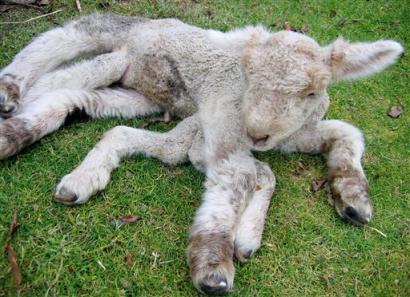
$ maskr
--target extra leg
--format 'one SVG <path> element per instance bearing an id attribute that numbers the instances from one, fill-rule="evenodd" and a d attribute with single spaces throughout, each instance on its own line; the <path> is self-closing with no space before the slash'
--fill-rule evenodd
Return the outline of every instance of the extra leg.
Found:
<path id="1" fill-rule="evenodd" d="M 42 75 L 54 69 L 60 65 L 81 55 L 89 53 L 99 53 L 108 52 L 123 45 L 131 26 L 138 22 L 145 21 L 141 18 L 135 18 L 110 15 L 104 15 L 94 14 L 69 23 L 62 27 L 54 29 L 44 33 L 38 37 L 18 54 L 11 63 L 0 72 L 0 115 L 8 117 L 19 109 L 20 105 L 20 98 L 25 96 L 31 85 L 35 83 Z"/>
<path id="2" fill-rule="evenodd" d="M 119 81 L 126 71 L 129 64 L 129 59 L 125 50 L 119 50 L 114 52 L 99 55 L 91 59 L 82 61 L 61 69 L 50 72 L 42 76 L 30 89 L 24 99 L 24 104 L 35 101 L 38 98 L 44 94 L 52 91 L 61 89 L 86 90 L 93 90 L 99 88 L 106 87 L 114 83 Z"/>
<path id="3" fill-rule="evenodd" d="M 257 178 L 255 191 L 253 195 L 241 216 L 236 232 L 234 245 L 236 258 L 242 262 L 243 262 L 250 258 L 260 247 L 267 212 L 273 192 L 275 188 L 275 178 L 270 168 L 266 163 L 256 160 Z"/>
<path id="4" fill-rule="evenodd" d="M 56 200 L 65 204 L 78 204 L 85 203 L 94 193 L 105 188 L 109 181 L 111 172 L 118 166 L 120 161 L 126 157 L 141 153 L 151 157 L 157 158 L 167 163 L 173 164 L 183 162 L 188 159 L 188 152 L 199 126 L 195 117 L 191 117 L 184 120 L 180 123 L 172 130 L 166 133 L 160 133 L 154 132 L 122 126 L 115 127 L 105 134 L 103 138 L 88 154 L 82 163 L 72 172 L 64 177 L 57 187 L 55 195 Z"/>
<path id="5" fill-rule="evenodd" d="M 0 160 L 15 154 L 25 147 L 46 135 L 58 129 L 64 122 L 67 115 L 77 109 L 83 110 L 89 115 L 94 118 L 105 117 L 133 117 L 152 113 L 159 112 L 160 108 L 145 97 L 134 91 L 119 88 L 117 89 L 104 88 L 95 91 L 77 90 L 58 90 L 44 95 L 33 103 L 26 106 L 22 113 L 9 119 L 0 122 Z"/>
<path id="6" fill-rule="evenodd" d="M 361 160 L 364 150 L 364 142 L 361 132 L 356 128 L 346 123 L 336 120 L 320 121 L 316 126 L 315 126 L 300 132 L 287 142 L 280 147 L 285 151 L 300 151 L 310 153 L 323 153 L 327 156 L 327 160 L 329 172 L 329 182 L 333 198 L 331 202 L 335 207 L 339 215 L 351 222 L 361 224 L 369 222 L 372 216 L 372 208 L 370 199 L 368 193 L 368 183 L 363 171 Z"/>

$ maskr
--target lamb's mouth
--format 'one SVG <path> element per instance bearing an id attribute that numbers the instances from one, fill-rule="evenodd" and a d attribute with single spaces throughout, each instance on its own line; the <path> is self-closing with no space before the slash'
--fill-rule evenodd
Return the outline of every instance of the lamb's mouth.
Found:
<path id="1" fill-rule="evenodd" d="M 269 135 L 265 135 L 262 137 L 255 137 L 247 133 L 247 135 L 252 145 L 255 149 L 265 149 L 267 145 L 267 142 L 270 136 Z"/>

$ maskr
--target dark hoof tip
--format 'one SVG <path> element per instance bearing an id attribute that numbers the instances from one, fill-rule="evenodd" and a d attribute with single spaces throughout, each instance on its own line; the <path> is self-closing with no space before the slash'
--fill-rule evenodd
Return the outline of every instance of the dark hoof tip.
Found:
<path id="1" fill-rule="evenodd" d="M 199 284 L 200 290 L 209 295 L 218 295 L 227 293 L 229 290 L 228 282 L 224 276 L 217 274 L 211 274 L 204 278 Z"/>
<path id="2" fill-rule="evenodd" d="M 66 190 L 67 189 L 63 188 L 54 194 L 54 199 L 58 202 L 60 202 L 66 204 L 71 204 L 76 203 L 74 202 L 78 200 L 78 196 L 76 194 Z"/>
<path id="3" fill-rule="evenodd" d="M 253 250 L 250 249 L 246 251 L 243 255 L 243 256 L 245 259 L 249 259 L 252 255 L 253 254 Z"/>
<path id="4" fill-rule="evenodd" d="M 343 217 L 348 221 L 354 224 L 359 225 L 367 224 L 368 223 L 370 219 L 368 218 L 363 217 L 354 207 L 349 206 L 345 208 L 343 212 Z"/>

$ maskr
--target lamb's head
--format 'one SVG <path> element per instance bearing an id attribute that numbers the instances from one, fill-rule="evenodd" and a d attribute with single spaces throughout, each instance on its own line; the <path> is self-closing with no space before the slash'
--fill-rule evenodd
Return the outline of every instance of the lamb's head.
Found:
<path id="1" fill-rule="evenodd" d="M 340 38 L 326 47 L 319 46 L 316 41 L 302 34 L 289 31 L 282 31 L 263 38 L 255 35 L 245 47 L 242 57 L 242 64 L 246 77 L 247 85 L 242 104 L 242 120 L 248 143 L 256 150 L 269 150 L 298 130 L 311 118 L 313 113 L 319 108 L 327 107 L 329 99 L 326 90 L 330 83 L 346 79 L 353 79 L 363 77 L 379 71 L 392 64 L 403 51 L 402 45 L 393 41 L 379 41 L 372 43 L 349 43 Z"/>

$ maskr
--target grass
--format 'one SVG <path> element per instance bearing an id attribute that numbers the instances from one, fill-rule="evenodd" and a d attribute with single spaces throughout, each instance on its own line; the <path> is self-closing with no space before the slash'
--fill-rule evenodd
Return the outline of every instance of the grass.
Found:
<path id="1" fill-rule="evenodd" d="M 170 167 L 151 159 L 135 157 L 126 161 L 115 172 L 107 189 L 94 197 L 89 203 L 79 207 L 68 207 L 52 202 L 52 192 L 59 179 L 78 164 L 106 130 L 118 124 L 137 126 L 143 119 L 124 120 L 109 119 L 89 122 L 77 121 L 46 137 L 14 157 L 0 162 L 0 243 L 4 242 L 13 211 L 17 211 L 21 224 L 12 241 L 23 276 L 22 290 L 15 290 L 6 254 L 0 257 L 0 296 L 195 296 L 199 294 L 191 285 L 185 255 L 188 230 L 200 201 L 204 177 L 189 165 Z M 364 161 L 374 205 L 375 217 L 370 225 L 386 233 L 387 239 L 367 228 L 360 228 L 343 223 L 326 201 L 326 190 L 312 193 L 308 190 L 312 180 L 326 173 L 322 157 L 298 154 L 284 155 L 272 152 L 256 154 L 258 158 L 269 163 L 277 176 L 278 182 L 268 215 L 262 248 L 247 265 L 237 265 L 234 296 L 410 296 L 410 119 L 409 115 L 410 101 L 409 89 L 410 55 L 406 54 L 399 62 L 382 73 L 359 82 L 338 84 L 329 89 L 332 101 L 327 117 L 341 119 L 360 127 L 366 136 L 367 149 Z M 410 7 L 405 1 L 219 1 L 81 1 L 84 14 L 97 10 L 152 17 L 176 17 L 199 26 L 224 30 L 242 25 L 261 23 L 273 30 L 280 30 L 286 20 L 298 28 L 305 22 L 309 27 L 309 34 L 325 44 L 342 35 L 351 40 L 396 39 L 409 49 Z M 0 25 L 0 67 L 4 66 L 37 34 L 78 16 L 74 1 L 54 1 L 47 9 L 65 9 L 60 13 L 25 24 Z M 35 9 L 19 8 L 0 14 L 0 22 L 22 20 L 42 14 Z M 128 213 L 139 215 L 138 223 L 115 229 L 110 224 L 111 220 Z M 408 108 L 397 120 L 386 116 L 387 107 L 401 102 Z M 301 161 L 306 168 L 301 175 L 293 174 Z M 132 266 L 128 266 L 123 259 L 127 253 L 132 253 Z M 158 130 L 169 130 L 173 125 L 160 125 L 152 127 Z M 155 263 L 153 253 L 159 256 Z"/>

